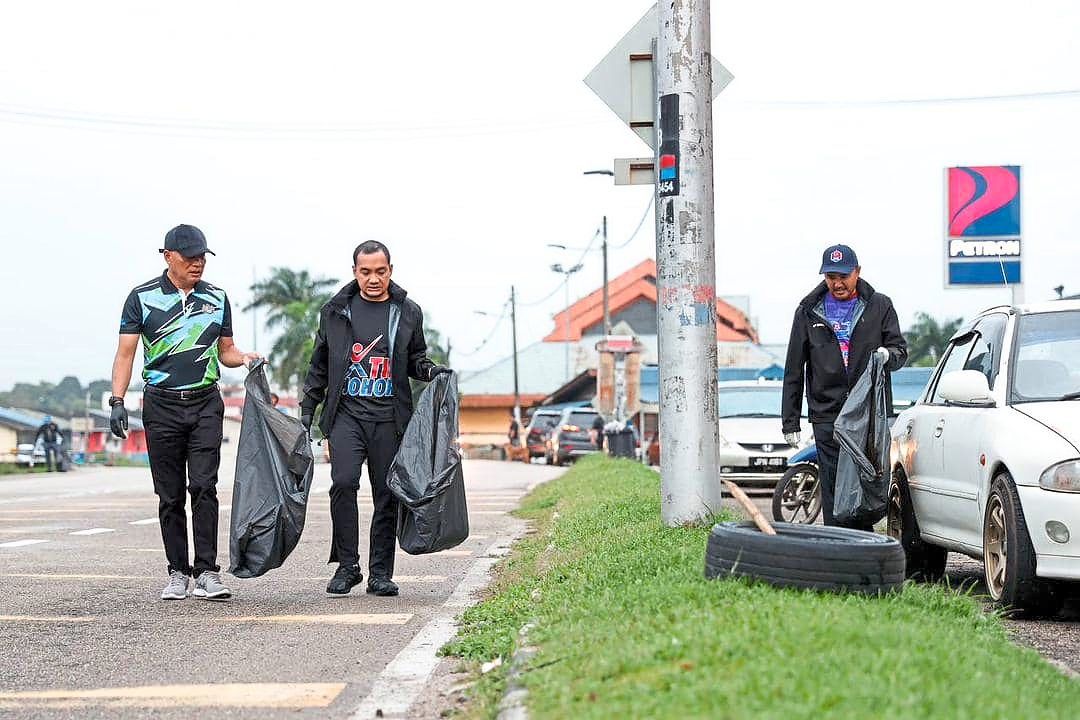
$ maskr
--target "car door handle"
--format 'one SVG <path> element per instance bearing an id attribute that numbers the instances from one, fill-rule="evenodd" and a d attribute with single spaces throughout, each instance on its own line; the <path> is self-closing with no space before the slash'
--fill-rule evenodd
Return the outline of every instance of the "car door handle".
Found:
<path id="1" fill-rule="evenodd" d="M 944 428 L 945 422 L 944 418 L 941 418 L 935 428 L 935 432 L 934 434 L 935 438 L 941 437 Z"/>

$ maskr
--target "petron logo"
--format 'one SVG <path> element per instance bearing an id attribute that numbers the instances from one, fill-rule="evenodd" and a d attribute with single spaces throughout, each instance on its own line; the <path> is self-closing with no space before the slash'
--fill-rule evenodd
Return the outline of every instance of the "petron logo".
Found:
<path id="1" fill-rule="evenodd" d="M 841 262 L 843 259 L 843 253 L 839 250 L 835 250 L 831 253 L 830 260 L 835 263 Z"/>
<path id="2" fill-rule="evenodd" d="M 1020 166 L 979 166 L 975 167 L 953 167 L 948 169 L 948 234 L 950 238 L 969 237 L 1013 237 L 1021 235 L 1020 220 Z"/>

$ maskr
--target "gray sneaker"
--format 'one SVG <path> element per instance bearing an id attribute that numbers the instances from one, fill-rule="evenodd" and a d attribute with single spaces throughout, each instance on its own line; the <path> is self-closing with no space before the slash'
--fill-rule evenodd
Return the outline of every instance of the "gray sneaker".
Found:
<path id="1" fill-rule="evenodd" d="M 196 597 L 207 599 L 225 599 L 231 597 L 231 590 L 222 584 L 219 573 L 212 571 L 205 571 L 198 576 L 195 582 L 195 588 L 192 594 Z"/>
<path id="2" fill-rule="evenodd" d="M 170 574 L 170 580 L 161 593 L 161 599 L 166 600 L 182 600 L 186 598 L 188 589 L 189 577 L 180 571 L 172 571 Z"/>

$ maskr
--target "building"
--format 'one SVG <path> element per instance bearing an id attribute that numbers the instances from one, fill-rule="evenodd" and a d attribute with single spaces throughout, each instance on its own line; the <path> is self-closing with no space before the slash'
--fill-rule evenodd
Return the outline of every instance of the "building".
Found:
<path id="1" fill-rule="evenodd" d="M 603 290 L 599 288 L 556 314 L 550 332 L 540 341 L 520 349 L 518 353 L 518 381 L 522 407 L 549 406 L 589 400 L 595 395 L 595 381 L 598 358 L 596 346 L 603 332 Z M 506 443 L 513 405 L 513 357 L 507 357 L 481 371 L 461 374 L 460 441 L 464 449 L 499 446 Z M 644 365 L 657 364 L 657 305 L 656 263 L 650 258 L 609 281 L 609 309 L 612 326 L 620 326 L 638 339 L 643 347 L 641 360 Z M 717 337 L 721 365 L 762 368 L 779 362 L 775 355 L 759 343 L 758 334 L 747 314 L 733 302 L 716 297 Z"/>

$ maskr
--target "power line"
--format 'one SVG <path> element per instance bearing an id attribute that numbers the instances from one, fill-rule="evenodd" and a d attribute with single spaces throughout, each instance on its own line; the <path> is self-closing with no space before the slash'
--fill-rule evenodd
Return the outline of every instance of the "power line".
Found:
<path id="1" fill-rule="evenodd" d="M 618 250 L 623 248 L 630 244 L 636 237 L 642 228 L 652 209 L 655 203 L 655 196 L 649 199 L 650 200 L 641 219 L 633 232 L 626 241 L 619 245 L 613 247 L 609 246 L 609 250 Z"/>
<path id="2" fill-rule="evenodd" d="M 508 301 L 503 304 L 502 310 L 495 323 L 488 335 L 479 345 L 469 352 L 463 353 L 457 353 L 458 357 L 469 357 L 475 355 L 487 345 L 493 338 L 500 327 L 503 320 L 506 318 L 509 303 Z"/>
<path id="3" fill-rule="evenodd" d="M 531 302 L 517 302 L 518 307 L 530 307 L 542 304 L 552 297 L 563 288 L 563 285 L 568 281 L 569 275 L 566 275 L 553 290 L 542 298 Z M 583 261 L 595 243 L 596 239 L 600 236 L 601 231 L 598 227 L 589 243 L 584 249 L 581 255 L 575 265 L 580 265 Z M 569 250 L 578 248 L 566 248 Z"/>
<path id="4" fill-rule="evenodd" d="M 876 100 L 825 100 L 819 101 L 805 100 L 752 101 L 739 104 L 769 107 L 857 107 L 948 104 L 1006 101 L 1041 100 L 1080 97 L 1080 89 L 1071 89 L 1067 90 L 972 96 L 953 96 L 922 98 L 900 98 Z"/>

